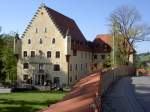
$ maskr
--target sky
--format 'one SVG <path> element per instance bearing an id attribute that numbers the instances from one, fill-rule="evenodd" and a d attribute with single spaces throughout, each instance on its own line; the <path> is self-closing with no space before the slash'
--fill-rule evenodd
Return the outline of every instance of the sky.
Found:
<path id="1" fill-rule="evenodd" d="M 2 28 L 2 32 L 0 33 L 8 33 L 12 31 L 18 32 L 21 36 L 28 24 L 31 20 L 33 16 L 42 2 L 43 2 L 49 7 L 71 18 L 75 20 L 75 21 L 86 38 L 88 40 L 92 40 L 99 34 L 104 34 L 109 33 L 109 25 L 108 27 L 109 22 L 108 18 L 112 11 L 119 7 L 123 5 L 129 5 L 130 7 L 134 7 L 138 10 L 141 15 L 142 19 L 143 22 L 149 25 L 150 25 L 150 0 L 0 0 L 0 5 L 1 3 L 0 10 L 0 25 Z M 137 53 L 150 52 L 150 41 L 146 41 L 148 42 L 141 42 L 136 44 L 136 49 Z"/>

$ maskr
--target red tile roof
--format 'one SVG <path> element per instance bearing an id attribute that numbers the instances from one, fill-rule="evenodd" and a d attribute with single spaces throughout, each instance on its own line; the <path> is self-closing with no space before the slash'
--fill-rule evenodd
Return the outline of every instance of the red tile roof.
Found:
<path id="1" fill-rule="evenodd" d="M 68 32 L 68 33 L 71 37 L 72 39 L 80 41 L 86 41 L 85 37 L 84 36 L 76 24 L 74 20 L 54 10 L 46 6 L 44 6 L 46 9 L 49 15 L 52 19 L 53 21 L 56 25 L 63 35 L 64 36 L 66 36 L 67 32 Z"/>
<path id="2" fill-rule="evenodd" d="M 102 41 L 103 42 L 109 45 L 110 46 L 112 46 L 112 35 L 110 34 L 101 34 L 96 36 L 96 40 Z"/>
<path id="3" fill-rule="evenodd" d="M 106 53 L 111 52 L 111 35 L 105 34 L 107 35 L 102 34 L 104 35 L 97 35 L 93 42 L 93 45 L 95 49 L 93 50 L 96 52 L 102 53 Z"/>

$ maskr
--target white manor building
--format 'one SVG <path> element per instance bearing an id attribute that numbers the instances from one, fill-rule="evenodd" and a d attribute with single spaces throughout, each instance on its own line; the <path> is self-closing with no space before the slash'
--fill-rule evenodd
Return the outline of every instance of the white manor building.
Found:
<path id="1" fill-rule="evenodd" d="M 14 46 L 15 53 L 18 58 L 17 69 L 17 73 L 18 81 L 32 83 L 32 85 L 44 85 L 49 83 L 52 84 L 57 84 L 62 86 L 65 85 L 72 85 L 83 76 L 91 72 L 101 68 L 106 56 L 110 53 L 111 49 L 110 46 L 103 42 L 96 39 L 92 42 L 87 41 L 86 39 L 76 24 L 75 21 L 46 6 L 42 4 L 39 8 L 20 39 L 16 38 Z"/>

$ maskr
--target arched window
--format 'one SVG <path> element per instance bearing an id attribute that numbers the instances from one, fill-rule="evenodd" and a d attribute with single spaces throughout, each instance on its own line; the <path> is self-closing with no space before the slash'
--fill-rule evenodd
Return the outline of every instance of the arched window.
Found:
<path id="1" fill-rule="evenodd" d="M 52 39 L 52 44 L 55 44 L 55 38 Z"/>
<path id="2" fill-rule="evenodd" d="M 28 44 L 31 44 L 31 40 L 29 38 L 28 40 Z"/>

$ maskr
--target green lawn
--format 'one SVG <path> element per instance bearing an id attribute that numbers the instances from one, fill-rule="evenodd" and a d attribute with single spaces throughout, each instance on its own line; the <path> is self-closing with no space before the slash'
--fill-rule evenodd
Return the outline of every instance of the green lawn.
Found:
<path id="1" fill-rule="evenodd" d="M 35 91 L 31 92 L 27 92 L 13 93 L 4 94 L 0 94 L 0 112 L 34 112 L 38 110 L 43 108 L 48 107 L 49 104 L 52 104 L 57 102 L 63 98 L 63 96 L 67 93 L 63 92 L 56 91 L 50 92 L 42 92 Z"/>

